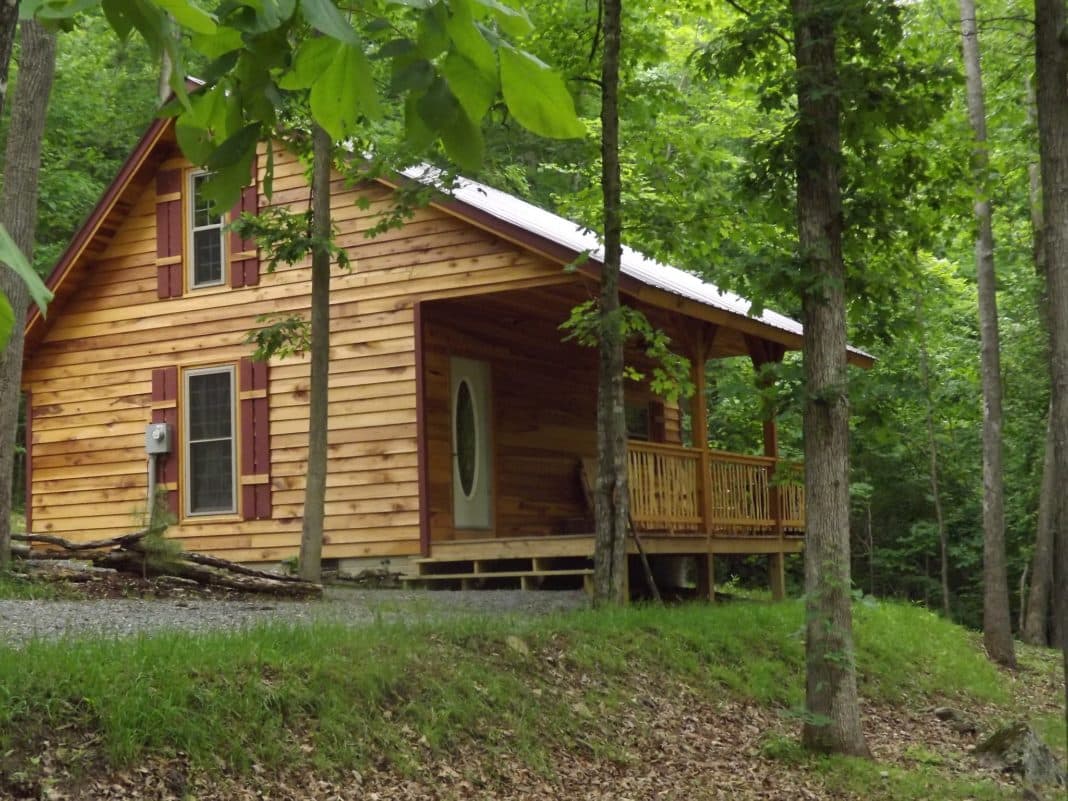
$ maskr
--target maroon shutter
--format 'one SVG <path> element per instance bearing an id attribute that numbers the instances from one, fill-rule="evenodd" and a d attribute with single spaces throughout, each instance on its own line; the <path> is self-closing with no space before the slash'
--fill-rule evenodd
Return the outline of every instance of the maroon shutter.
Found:
<path id="1" fill-rule="evenodd" d="M 259 282 L 259 261 L 255 239 L 241 239 L 236 233 L 230 232 L 230 287 L 256 286 Z M 253 215 L 258 214 L 258 194 L 255 157 L 252 164 L 252 177 L 251 184 L 243 189 L 239 200 L 230 213 L 230 221 L 236 220 L 243 211 Z"/>
<path id="2" fill-rule="evenodd" d="M 662 443 L 666 441 L 666 421 L 665 406 L 663 402 L 658 400 L 651 400 L 648 405 L 649 415 L 649 441 Z"/>
<path id="3" fill-rule="evenodd" d="M 161 299 L 182 296 L 182 245 L 183 241 L 181 187 L 182 189 L 182 174 L 180 169 L 161 170 L 156 177 L 157 279 L 157 295 Z"/>
<path id="4" fill-rule="evenodd" d="M 270 519 L 272 515 L 272 490 L 270 480 L 270 441 L 268 395 L 268 363 L 244 358 L 240 362 L 239 376 L 241 444 L 240 469 L 242 495 L 241 510 L 244 520 Z"/>
<path id="5" fill-rule="evenodd" d="M 157 457 L 157 484 L 160 489 L 166 491 L 168 507 L 171 513 L 177 517 L 179 513 L 178 494 L 178 423 L 177 409 L 178 387 L 178 367 L 154 368 L 152 375 L 152 423 L 167 423 L 170 427 L 172 446 L 172 453 Z"/>

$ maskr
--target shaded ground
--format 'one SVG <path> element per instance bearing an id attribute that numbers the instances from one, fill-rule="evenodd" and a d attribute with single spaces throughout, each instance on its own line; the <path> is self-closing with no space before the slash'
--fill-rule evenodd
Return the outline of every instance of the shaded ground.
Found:
<path id="1" fill-rule="evenodd" d="M 239 778 L 193 771 L 184 756 L 148 759 L 133 769 L 113 773 L 92 765 L 93 740 L 42 745 L 40 772 L 20 796 L 14 783 L 5 788 L 17 798 L 111 801 L 145 799 L 176 801 L 238 801 L 268 799 L 299 801 L 383 801 L 481 799 L 704 800 L 887 799 L 1057 799 L 1063 792 L 1049 789 L 1024 796 L 1013 777 L 980 766 L 969 753 L 983 733 L 1003 717 L 1003 709 L 956 703 L 954 721 L 942 721 L 928 702 L 904 698 L 895 705 L 864 703 L 865 729 L 875 760 L 813 760 L 796 747 L 797 721 L 784 712 L 729 698 L 711 699 L 659 676 L 636 672 L 628 677 L 625 696 L 618 703 L 590 709 L 584 700 L 599 680 L 568 665 L 562 654 L 549 649 L 525 655 L 538 663 L 554 687 L 590 725 L 590 743 L 553 751 L 550 764 L 537 769 L 505 747 L 490 750 L 473 735 L 457 742 L 445 753 L 433 749 L 413 731 L 406 732 L 416 759 L 399 765 L 384 758 L 364 771 L 333 772 L 269 770 L 253 764 L 250 774 Z M 1016 705 L 1032 713 L 1057 712 L 1056 661 L 1040 655 L 1012 679 Z M 75 777 L 67 771 L 71 762 L 81 764 Z M 960 719 L 975 721 L 975 730 L 960 725 Z"/>

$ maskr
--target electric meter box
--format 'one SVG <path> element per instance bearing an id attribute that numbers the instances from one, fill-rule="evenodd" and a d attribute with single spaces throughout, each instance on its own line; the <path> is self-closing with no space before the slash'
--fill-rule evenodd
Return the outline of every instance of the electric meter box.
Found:
<path id="1" fill-rule="evenodd" d="M 145 432 L 145 446 L 147 454 L 167 454 L 171 452 L 172 448 L 172 438 L 170 426 L 166 423 L 152 423 L 147 426 Z"/>

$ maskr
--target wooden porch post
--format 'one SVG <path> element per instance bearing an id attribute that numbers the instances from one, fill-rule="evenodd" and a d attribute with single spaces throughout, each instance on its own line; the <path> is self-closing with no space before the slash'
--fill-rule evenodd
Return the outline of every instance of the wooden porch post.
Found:
<path id="1" fill-rule="evenodd" d="M 707 415 L 707 387 L 706 364 L 711 343 L 716 330 L 703 324 L 694 333 L 691 366 L 691 379 L 694 385 L 691 414 L 692 445 L 699 450 L 699 484 L 701 496 L 701 513 L 706 534 L 706 554 L 698 558 L 698 596 L 711 601 L 715 599 L 713 565 L 710 540 L 712 527 L 713 507 L 710 456 L 708 446 Z"/>
<path id="2" fill-rule="evenodd" d="M 774 520 L 774 530 L 780 550 L 768 556 L 769 583 L 773 599 L 782 601 L 785 597 L 785 575 L 784 571 L 785 553 L 781 494 L 778 486 L 773 483 L 769 486 L 769 500 Z M 763 437 L 764 455 L 776 460 L 770 479 L 774 480 L 778 465 L 779 447 L 775 404 L 762 400 Z M 746 336 L 752 362 L 758 372 L 766 363 L 781 362 L 785 349 L 779 344 Z M 757 380 L 761 390 L 769 390 L 774 384 L 774 376 L 761 371 Z"/>

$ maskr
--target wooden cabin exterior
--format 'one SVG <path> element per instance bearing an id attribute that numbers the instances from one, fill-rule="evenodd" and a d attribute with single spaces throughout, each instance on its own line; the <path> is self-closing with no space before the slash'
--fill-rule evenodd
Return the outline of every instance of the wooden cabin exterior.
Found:
<path id="1" fill-rule="evenodd" d="M 351 258 L 351 271 L 335 268 L 332 278 L 329 461 L 323 558 L 423 559 L 420 565 L 528 558 L 530 571 L 552 558 L 588 558 L 593 540 L 580 466 L 595 455 L 596 354 L 563 338 L 558 327 L 576 304 L 596 294 L 597 254 L 572 271 L 561 269 L 582 252 L 583 234 L 567 222 L 475 183 L 418 211 L 401 227 L 368 239 L 364 234 L 393 203 L 394 187 L 384 181 L 352 188 L 337 176 L 330 199 L 339 241 Z M 187 548 L 245 562 L 276 562 L 296 555 L 299 545 L 307 448 L 309 361 L 301 356 L 253 364 L 246 337 L 261 315 L 301 313 L 309 307 L 310 271 L 307 262 L 270 271 L 253 243 L 239 240 L 199 202 L 197 171 L 179 154 L 170 119 L 153 123 L 48 280 L 57 297 L 47 317 L 30 314 L 23 385 L 28 399 L 28 528 L 79 540 L 118 534 L 141 526 L 147 502 L 146 424 L 169 423 L 173 450 L 157 459 L 154 476 L 175 521 L 168 532 Z M 683 446 L 680 407 L 632 382 L 627 396 L 636 438 L 631 442 L 632 518 L 654 554 L 768 553 L 777 557 L 802 548 L 803 498 L 778 465 L 773 420 L 765 425 L 766 457 L 725 454 Z M 749 317 L 693 277 L 631 255 L 635 266 L 622 282 L 627 302 L 642 310 L 695 364 L 696 408 L 704 408 L 703 365 L 708 358 L 747 354 L 759 363 L 801 346 L 800 327 L 780 316 Z M 277 150 L 272 198 L 261 193 L 262 168 L 233 213 L 277 206 L 306 210 L 310 196 L 304 168 L 288 151 Z M 705 442 L 704 415 L 694 416 L 693 442 Z"/>

